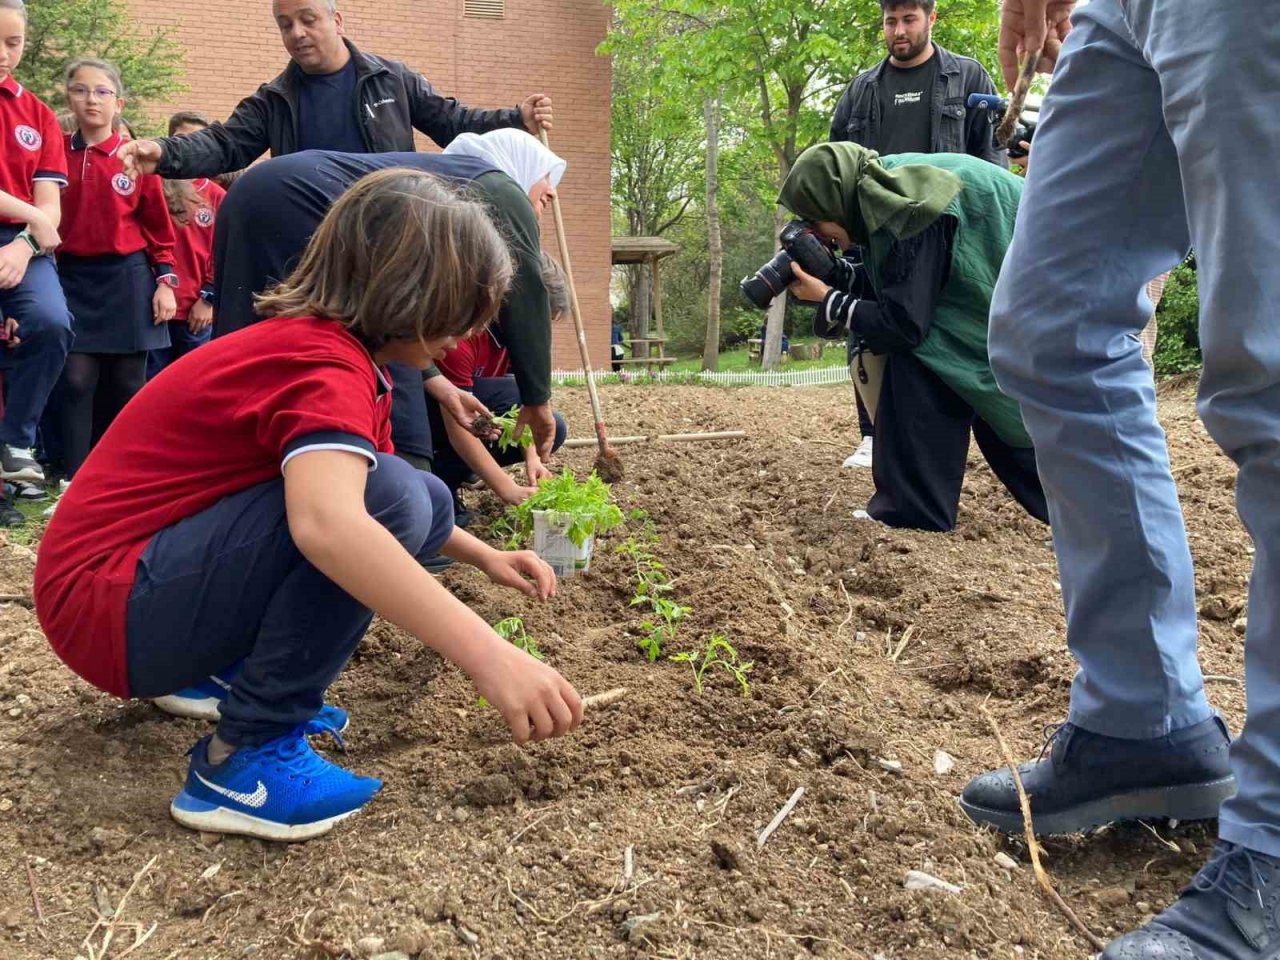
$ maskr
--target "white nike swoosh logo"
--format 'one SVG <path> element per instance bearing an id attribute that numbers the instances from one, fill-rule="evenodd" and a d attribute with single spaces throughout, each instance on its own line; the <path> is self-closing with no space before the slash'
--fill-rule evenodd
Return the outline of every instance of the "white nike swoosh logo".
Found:
<path id="1" fill-rule="evenodd" d="M 264 783 L 259 780 L 253 793 L 247 793 L 231 790 L 212 783 L 203 777 L 199 773 L 195 772 L 197 779 L 208 788 L 216 793 L 255 809 L 263 807 L 266 803 L 268 798 L 268 792 Z"/>

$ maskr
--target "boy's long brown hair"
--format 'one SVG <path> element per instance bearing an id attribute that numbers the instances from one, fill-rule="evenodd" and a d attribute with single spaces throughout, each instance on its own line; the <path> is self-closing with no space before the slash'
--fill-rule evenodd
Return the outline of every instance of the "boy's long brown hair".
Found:
<path id="1" fill-rule="evenodd" d="M 496 315 L 513 277 L 513 264 L 505 243 L 480 202 L 470 201 L 432 174 L 394 167 L 364 177 L 334 204 L 308 245 L 298 266 L 287 279 L 255 301 L 261 316 L 316 316 L 340 321 L 372 351 L 394 340 L 421 340 L 468 335 L 484 328 Z"/>

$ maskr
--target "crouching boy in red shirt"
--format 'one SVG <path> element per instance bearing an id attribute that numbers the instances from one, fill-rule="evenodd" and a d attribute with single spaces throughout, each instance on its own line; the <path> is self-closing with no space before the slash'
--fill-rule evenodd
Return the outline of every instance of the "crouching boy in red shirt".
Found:
<path id="1" fill-rule="evenodd" d="M 379 780 L 352 774 L 315 754 L 305 736 L 340 711 L 324 707 L 324 691 L 341 671 L 377 611 L 462 668 L 505 719 L 517 741 L 565 734 L 581 722 L 581 700 L 560 674 L 504 641 L 424 570 L 419 561 L 438 552 L 480 568 L 493 581 L 544 599 L 555 590 L 551 569 L 530 552 L 500 553 L 454 527 L 449 493 L 439 480 L 390 455 L 390 389 L 380 365 L 395 362 L 422 367 L 495 317 L 513 273 L 505 244 L 482 208 L 426 173 L 391 169 L 365 178 L 332 207 L 293 275 L 259 301 L 267 321 L 215 341 L 158 376 L 130 403 L 89 456 L 47 530 L 36 569 L 36 610 L 55 652 L 88 682 L 120 697 L 162 697 L 244 661 L 225 698 L 216 732 L 193 747 L 186 783 L 170 807 L 175 820 L 195 829 L 289 841 L 314 837 L 363 807 L 382 786 Z"/>

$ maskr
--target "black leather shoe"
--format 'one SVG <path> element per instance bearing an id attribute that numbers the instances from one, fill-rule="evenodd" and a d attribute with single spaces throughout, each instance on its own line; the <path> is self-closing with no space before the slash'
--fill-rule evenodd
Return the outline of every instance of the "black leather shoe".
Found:
<path id="1" fill-rule="evenodd" d="M 1280 956 L 1280 931 L 1276 921 L 1280 914 L 1280 860 L 1221 840 L 1212 857 L 1178 899 L 1146 926 L 1112 942 L 1100 956 L 1100 960 L 1269 960 Z"/>
<path id="2" fill-rule="evenodd" d="M 1134 819 L 1198 820 L 1216 817 L 1220 803 L 1236 791 L 1228 760 L 1229 734 L 1224 722 L 1216 715 L 1206 721 L 1159 738 L 1135 740 L 1106 737 L 1065 722 L 1049 736 L 1039 760 L 1018 767 L 1029 797 L 1035 833 L 1046 835 L 1079 833 L 1110 822 Z M 1005 767 L 974 778 L 964 789 L 959 805 L 975 823 L 993 826 L 1004 832 L 1022 833 L 1023 822 L 1012 774 Z"/>

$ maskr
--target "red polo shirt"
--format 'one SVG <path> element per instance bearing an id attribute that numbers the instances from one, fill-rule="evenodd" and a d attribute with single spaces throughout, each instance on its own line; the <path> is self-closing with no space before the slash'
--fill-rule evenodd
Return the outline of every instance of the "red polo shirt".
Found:
<path id="1" fill-rule="evenodd" d="M 460 389 L 471 390 L 476 378 L 500 377 L 505 376 L 510 372 L 509 350 L 500 344 L 491 331 L 487 330 L 479 334 L 460 340 L 455 348 L 446 352 L 443 357 L 436 361 L 436 366 L 447 379 Z"/>
<path id="2" fill-rule="evenodd" d="M 158 277 L 174 273 L 176 239 L 160 177 L 146 173 L 136 180 L 125 175 L 117 152 L 124 141 L 118 132 L 99 144 L 88 145 L 80 133 L 65 135 L 65 151 L 69 185 L 63 196 L 60 232 L 63 240 L 58 252 L 76 256 L 124 255 L 144 250 Z"/>
<path id="3" fill-rule="evenodd" d="M 391 389 L 365 348 L 337 322 L 312 318 L 281 318 L 262 322 L 215 340 L 171 364 L 130 401 L 88 457 L 60 504 L 41 543 L 35 574 L 36 609 L 47 639 L 67 665 L 90 683 L 117 696 L 129 696 L 126 651 L 126 612 L 139 558 L 156 532 L 205 510 L 224 497 L 281 476 L 283 465 L 293 456 L 315 447 L 351 450 L 376 464 L 375 451 L 391 452 L 390 427 Z"/>
<path id="4" fill-rule="evenodd" d="M 60 127 L 52 110 L 8 75 L 0 84 L 0 138 L 4 139 L 0 152 L 0 189 L 27 203 L 34 203 L 34 182 L 54 182 L 64 188 L 67 184 L 67 169 Z M 0 222 L 20 222 L 7 218 L 0 218 Z"/>
<path id="5" fill-rule="evenodd" d="M 203 293 L 213 294 L 213 240 L 217 213 L 226 191 L 211 180 L 203 179 L 192 183 L 201 203 L 191 211 L 186 225 L 174 223 L 176 235 L 175 264 L 180 283 L 177 293 L 177 305 L 176 320 L 186 320 L 191 308 Z"/>

